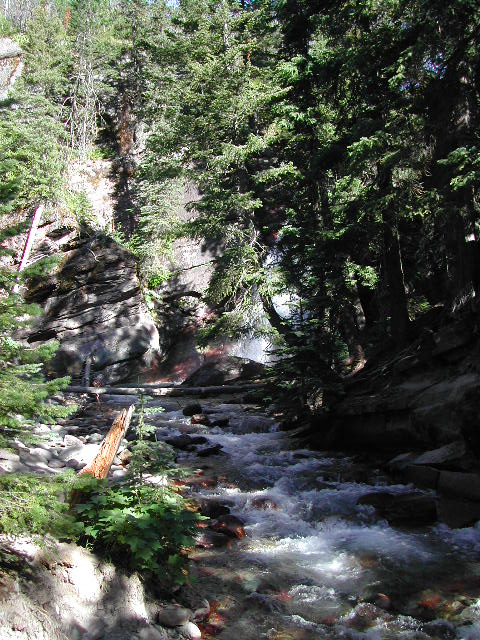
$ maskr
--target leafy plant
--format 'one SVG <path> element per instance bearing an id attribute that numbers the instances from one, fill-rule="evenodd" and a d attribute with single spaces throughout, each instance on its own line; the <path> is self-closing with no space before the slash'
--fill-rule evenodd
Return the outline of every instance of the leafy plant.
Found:
<path id="1" fill-rule="evenodd" d="M 186 565 L 187 560 L 182 551 L 193 544 L 193 536 L 199 516 L 194 512 L 186 509 L 183 499 L 171 489 L 135 484 L 111 487 L 104 481 L 97 481 L 90 478 L 83 478 L 78 486 L 84 495 L 84 502 L 75 506 L 75 517 L 83 524 L 83 531 L 79 541 L 133 569 L 152 572 L 165 583 L 173 580 L 177 585 L 185 582 L 187 575 Z"/>

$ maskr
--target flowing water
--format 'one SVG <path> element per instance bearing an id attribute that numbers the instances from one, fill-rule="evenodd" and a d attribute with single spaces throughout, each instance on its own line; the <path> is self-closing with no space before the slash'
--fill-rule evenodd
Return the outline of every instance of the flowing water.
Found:
<path id="1" fill-rule="evenodd" d="M 480 637 L 480 527 L 452 530 L 445 525 L 411 529 L 394 528 L 377 516 L 372 507 L 356 504 L 359 497 L 374 492 L 408 493 L 413 487 L 392 483 L 378 470 L 349 456 L 309 450 L 291 435 L 280 431 L 272 420 L 245 407 L 209 402 L 205 409 L 214 417 L 230 417 L 227 427 L 192 427 L 207 437 L 210 443 L 223 445 L 223 454 L 201 459 L 193 453 L 180 453 L 180 463 L 201 470 L 198 483 L 191 485 L 191 495 L 226 505 L 245 523 L 246 537 L 226 547 L 196 550 L 192 557 L 195 586 L 212 604 L 212 615 L 202 628 L 204 637 L 214 636 L 223 640 L 358 639 L 429 638 L 474 640 Z M 191 420 L 178 411 L 163 413 L 158 435 L 162 438 L 185 431 Z"/>

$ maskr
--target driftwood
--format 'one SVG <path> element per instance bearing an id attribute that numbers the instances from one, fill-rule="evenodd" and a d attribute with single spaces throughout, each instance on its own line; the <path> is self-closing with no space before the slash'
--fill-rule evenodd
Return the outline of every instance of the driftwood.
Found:
<path id="1" fill-rule="evenodd" d="M 98 479 L 103 479 L 107 477 L 121 442 L 127 432 L 132 416 L 134 409 L 134 405 L 130 405 L 129 409 L 124 409 L 115 419 L 107 435 L 102 443 L 99 451 L 91 465 L 85 467 L 80 471 L 78 475 L 90 475 Z M 70 509 L 72 510 L 75 505 L 79 503 L 82 497 L 82 492 L 75 488 L 70 495 Z"/>
<path id="2" fill-rule="evenodd" d="M 253 390 L 262 390 L 263 384 L 246 384 L 244 385 L 231 385 L 196 387 L 191 387 L 175 386 L 156 388 L 151 386 L 131 387 L 98 387 L 70 386 L 65 389 L 66 392 L 77 393 L 85 393 L 98 396 L 103 394 L 116 395 L 139 395 L 180 397 L 185 396 L 193 396 L 220 395 L 243 392 Z"/>

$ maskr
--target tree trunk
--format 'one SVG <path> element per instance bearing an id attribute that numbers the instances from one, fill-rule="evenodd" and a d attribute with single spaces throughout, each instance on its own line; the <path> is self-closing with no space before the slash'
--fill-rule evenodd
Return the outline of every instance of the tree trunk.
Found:
<path id="1" fill-rule="evenodd" d="M 383 219 L 383 231 L 384 245 L 385 267 L 389 292 L 390 321 L 391 333 L 392 337 L 396 343 L 400 345 L 405 343 L 408 338 L 410 320 L 408 314 L 407 299 L 405 288 L 400 246 L 397 229 L 393 227 L 391 215 L 384 212 Z"/>
<path id="2" fill-rule="evenodd" d="M 115 419 L 106 437 L 103 442 L 97 455 L 90 466 L 85 467 L 80 471 L 78 475 L 91 475 L 95 478 L 99 479 L 103 479 L 107 477 L 120 444 L 128 429 L 134 409 L 134 405 L 130 405 L 128 409 L 124 409 Z M 70 496 L 70 512 L 72 512 L 75 506 L 80 503 L 83 497 L 83 493 L 78 489 L 73 489 Z"/>
<path id="3" fill-rule="evenodd" d="M 128 409 L 124 409 L 120 415 L 115 418 L 114 422 L 102 444 L 99 452 L 90 466 L 84 468 L 80 471 L 79 475 L 89 474 L 98 479 L 103 479 L 107 477 L 121 442 L 124 437 L 129 426 L 135 405 L 131 405 Z"/>
<path id="4" fill-rule="evenodd" d="M 33 217 L 32 223 L 29 231 L 27 237 L 18 271 L 19 273 L 23 271 L 26 266 L 28 262 L 35 239 L 37 231 L 44 209 L 44 204 L 40 204 L 35 211 Z M 13 292 L 18 293 L 19 289 L 19 285 L 18 283 L 14 285 Z"/>

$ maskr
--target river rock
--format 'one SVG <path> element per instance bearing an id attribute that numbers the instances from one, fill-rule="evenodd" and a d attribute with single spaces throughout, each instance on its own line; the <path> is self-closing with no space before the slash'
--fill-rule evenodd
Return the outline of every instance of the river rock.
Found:
<path id="1" fill-rule="evenodd" d="M 193 444 L 193 438 L 185 434 L 181 435 L 172 437 L 165 440 L 166 443 L 176 448 L 181 450 L 188 451 L 192 449 Z"/>
<path id="2" fill-rule="evenodd" d="M 184 407 L 182 412 L 184 416 L 190 417 L 196 414 L 201 414 L 202 412 L 202 406 L 198 403 L 189 403 Z"/>
<path id="3" fill-rule="evenodd" d="M 77 446 L 75 447 L 80 448 L 82 447 L 84 443 L 77 437 L 70 434 L 68 434 L 64 436 L 64 444 L 66 447 L 70 447 Z"/>
<path id="4" fill-rule="evenodd" d="M 89 436 L 88 441 L 91 443 L 95 443 L 93 444 L 99 443 L 103 441 L 104 437 L 103 435 L 97 432 L 94 432 Z"/>
<path id="5" fill-rule="evenodd" d="M 229 507 L 223 504 L 217 500 L 201 499 L 197 499 L 196 503 L 198 506 L 200 512 L 205 516 L 211 518 L 217 518 L 223 515 L 228 515 L 230 511 Z"/>
<path id="6" fill-rule="evenodd" d="M 244 522 L 239 518 L 233 515 L 229 514 L 220 516 L 212 523 L 210 524 L 210 528 L 215 531 L 222 533 L 230 537 L 240 539 L 246 536 L 244 526 Z"/>
<path id="7" fill-rule="evenodd" d="M 480 476 L 472 473 L 465 473 L 450 471 L 441 471 L 438 483 L 438 491 L 447 495 L 459 496 L 471 501 L 480 501 Z"/>
<path id="8" fill-rule="evenodd" d="M 206 549 L 227 547 L 230 546 L 231 540 L 232 539 L 222 533 L 218 533 L 214 531 L 205 530 L 198 534 L 195 538 L 195 545 L 197 548 Z"/>
<path id="9" fill-rule="evenodd" d="M 377 492 L 364 495 L 357 500 L 357 504 L 373 506 L 391 525 L 404 525 L 419 526 L 434 523 L 437 519 L 437 513 L 436 502 L 434 498 L 427 495 L 411 493 L 409 494 L 395 494 L 387 492 Z"/>
<path id="10" fill-rule="evenodd" d="M 463 528 L 472 526 L 480 520 L 480 502 L 474 502 L 456 497 L 457 498 L 449 498 L 442 496 L 438 503 L 438 508 L 439 520 L 445 523 L 451 528 Z"/>
<path id="11" fill-rule="evenodd" d="M 160 624 L 169 627 L 180 627 L 188 622 L 193 615 L 191 610 L 179 605 L 169 605 L 160 609 L 157 614 L 157 619 Z"/>
<path id="12" fill-rule="evenodd" d="M 128 465 L 130 462 L 133 456 L 133 452 L 128 449 L 124 449 L 118 456 L 119 460 L 122 465 Z"/>
<path id="13" fill-rule="evenodd" d="M 48 461 L 48 466 L 54 469 L 60 469 L 66 467 L 66 463 L 58 458 L 55 458 Z"/>
<path id="14" fill-rule="evenodd" d="M 20 462 L 20 456 L 17 454 L 11 451 L 4 449 L 0 449 L 0 461 L 5 460 L 11 461 L 14 462 Z"/>
<path id="15" fill-rule="evenodd" d="M 219 444 L 214 445 L 198 449 L 196 453 L 200 457 L 206 457 L 214 455 L 220 453 L 223 447 Z"/>
<path id="16" fill-rule="evenodd" d="M 191 640 L 197 640 L 202 637 L 200 629 L 192 622 L 187 622 L 179 628 L 179 631 L 187 638 Z"/>
<path id="17" fill-rule="evenodd" d="M 208 416 L 204 414 L 193 414 L 191 418 L 191 424 L 198 424 L 208 426 L 212 425 Z"/>
<path id="18" fill-rule="evenodd" d="M 212 419 L 211 424 L 213 426 L 217 426 L 223 428 L 227 427 L 229 423 L 229 418 L 227 417 L 219 417 Z"/>
<path id="19" fill-rule="evenodd" d="M 465 443 L 462 439 L 433 450 L 428 451 L 415 458 L 411 463 L 415 465 L 426 465 L 454 470 L 466 470 L 469 466 L 469 461 L 467 458 L 467 451 Z"/>

